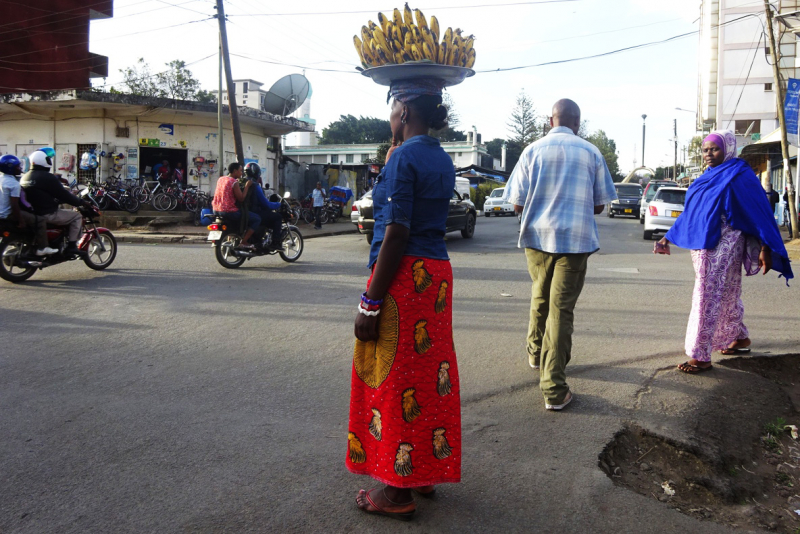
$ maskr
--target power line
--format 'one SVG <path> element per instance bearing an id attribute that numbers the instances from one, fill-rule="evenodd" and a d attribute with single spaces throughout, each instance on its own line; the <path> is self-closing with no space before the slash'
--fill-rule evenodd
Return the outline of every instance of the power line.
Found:
<path id="1" fill-rule="evenodd" d="M 518 2 L 472 5 L 467 5 L 439 6 L 420 8 L 425 10 L 436 9 L 465 9 L 491 7 L 499 7 L 544 4 L 551 4 L 583 1 L 581 0 L 539 0 L 537 1 Z M 295 16 L 318 15 L 337 15 L 350 14 L 377 13 L 374 9 L 372 10 L 341 11 L 327 12 L 304 12 L 282 13 L 253 13 L 238 15 L 229 15 L 232 16 L 246 16 L 250 17 L 257 16 Z M 379 10 L 390 13 L 393 12 L 393 8 Z"/>

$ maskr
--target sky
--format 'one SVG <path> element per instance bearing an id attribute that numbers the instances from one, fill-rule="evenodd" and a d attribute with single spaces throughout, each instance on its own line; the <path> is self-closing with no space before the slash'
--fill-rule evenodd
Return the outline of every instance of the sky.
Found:
<path id="1" fill-rule="evenodd" d="M 569 97 L 578 103 L 590 131 L 602 130 L 617 143 L 620 169 L 625 173 L 642 164 L 642 114 L 647 114 L 644 162 L 647 166 L 673 165 L 673 120 L 677 120 L 679 151 L 695 135 L 698 41 L 697 33 L 663 43 L 591 59 L 503 71 L 499 70 L 586 57 L 671 38 L 698 30 L 699 0 L 540 0 L 536 2 L 473 0 L 423 0 L 409 5 L 437 18 L 442 29 L 461 27 L 466 35 L 475 34 L 476 76 L 448 89 L 461 120 L 460 129 L 477 128 L 484 141 L 510 136 L 507 124 L 518 94 L 523 90 L 533 101 L 537 114 L 548 115 L 555 100 Z M 305 72 L 313 88 L 311 111 L 319 132 L 342 115 L 387 118 L 386 88 L 357 73 L 358 59 L 351 39 L 369 19 L 376 22 L 379 9 L 390 16 L 393 7 L 403 8 L 402 3 L 379 0 L 351 0 L 336 3 L 319 0 L 276 1 L 254 0 L 225 0 L 233 79 L 248 78 L 265 83 L 265 89 L 284 75 Z M 120 70 L 143 58 L 156 73 L 171 59 L 185 60 L 205 90 L 218 88 L 218 28 L 216 19 L 204 20 L 215 14 L 214 0 L 115 0 L 113 18 L 91 22 L 91 51 L 110 58 L 108 85 L 120 86 Z"/>

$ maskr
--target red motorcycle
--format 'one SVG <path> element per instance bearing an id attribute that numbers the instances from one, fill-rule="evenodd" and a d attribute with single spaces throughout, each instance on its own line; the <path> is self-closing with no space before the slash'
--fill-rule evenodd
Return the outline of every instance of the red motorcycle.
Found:
<path id="1" fill-rule="evenodd" d="M 21 229 L 13 222 L 0 221 L 0 278 L 13 283 L 23 282 L 29 278 L 39 269 L 78 259 L 82 259 L 89 268 L 100 271 L 111 265 L 117 254 L 117 243 L 112 233 L 107 229 L 96 225 L 93 218 L 101 214 L 96 207 L 78 208 L 83 217 L 82 234 L 78 242 L 80 255 L 64 253 L 68 243 L 67 227 L 56 227 L 47 229 L 48 246 L 57 249 L 57 253 L 45 256 L 36 256 L 37 247 L 33 230 L 29 228 Z"/>

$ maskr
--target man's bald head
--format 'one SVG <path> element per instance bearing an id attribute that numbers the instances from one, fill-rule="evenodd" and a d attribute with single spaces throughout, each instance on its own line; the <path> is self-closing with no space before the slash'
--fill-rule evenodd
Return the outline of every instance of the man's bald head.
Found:
<path id="1" fill-rule="evenodd" d="M 569 99 L 561 99 L 555 103 L 552 109 L 551 125 L 554 127 L 563 126 L 570 128 L 577 135 L 580 128 L 581 114 L 579 106 L 573 101 Z"/>

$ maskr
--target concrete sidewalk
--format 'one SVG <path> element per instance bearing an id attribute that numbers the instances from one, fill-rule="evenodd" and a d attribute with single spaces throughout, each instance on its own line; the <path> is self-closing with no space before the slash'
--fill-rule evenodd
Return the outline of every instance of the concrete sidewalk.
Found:
<path id="1" fill-rule="evenodd" d="M 208 243 L 207 239 L 208 231 L 206 226 L 175 225 L 155 230 L 149 228 L 140 230 L 129 229 L 116 231 L 112 229 L 113 234 L 119 243 L 166 244 L 203 244 Z M 298 227 L 304 239 L 358 233 L 357 227 L 349 222 L 342 222 L 324 224 L 321 230 L 314 230 L 311 225 L 301 223 Z"/>

